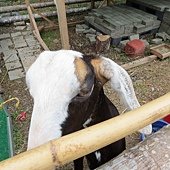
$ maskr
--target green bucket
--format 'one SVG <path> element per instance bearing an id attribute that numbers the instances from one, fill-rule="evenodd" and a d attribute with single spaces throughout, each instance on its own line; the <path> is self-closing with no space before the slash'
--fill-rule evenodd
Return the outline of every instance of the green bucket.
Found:
<path id="1" fill-rule="evenodd" d="M 4 107 L 2 108 L 0 108 L 0 161 L 1 161 L 13 156 L 13 144 L 12 139 L 11 126 L 11 122 L 10 115 L 8 113 L 6 108 Z M 0 103 L 4 102 L 3 101 L 0 95 Z"/>

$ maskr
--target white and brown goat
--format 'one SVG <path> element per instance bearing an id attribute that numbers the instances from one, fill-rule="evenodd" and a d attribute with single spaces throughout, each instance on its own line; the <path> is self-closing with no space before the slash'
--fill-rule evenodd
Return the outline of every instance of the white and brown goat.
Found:
<path id="1" fill-rule="evenodd" d="M 105 95 L 103 89 L 103 85 L 109 80 L 114 91 L 117 91 L 120 98 L 127 109 L 127 110 L 131 110 L 140 106 L 136 97 L 131 80 L 127 72 L 121 67 L 111 60 L 104 57 L 86 56 L 78 52 L 70 50 L 60 50 L 58 51 L 46 51 L 40 54 L 37 60 L 31 66 L 26 75 L 26 79 L 29 90 L 34 100 L 34 104 L 30 127 L 28 141 L 28 150 L 45 143 L 49 141 L 79 130 L 85 126 L 90 126 L 118 115 L 118 111 L 115 107 Z M 115 157 L 125 149 L 125 138 L 86 156 L 89 167 L 93 169 Z M 79 170 L 83 169 L 83 157 L 74 161 L 75 169 Z M 141 130 L 141 132 L 147 134 L 151 133 L 151 126 L 149 125 Z"/>

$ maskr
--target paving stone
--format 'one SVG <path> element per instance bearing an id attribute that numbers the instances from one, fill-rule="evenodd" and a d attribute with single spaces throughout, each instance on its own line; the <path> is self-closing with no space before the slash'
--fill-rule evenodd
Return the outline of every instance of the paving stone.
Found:
<path id="1" fill-rule="evenodd" d="M 19 68 L 23 67 L 22 66 L 19 60 L 15 60 L 15 61 L 5 63 L 5 65 L 8 71 L 13 70 Z"/>
<path id="2" fill-rule="evenodd" d="M 139 39 L 139 34 L 134 34 L 129 37 L 130 40 Z"/>
<path id="3" fill-rule="evenodd" d="M 24 72 L 22 68 L 18 69 L 16 69 L 8 72 L 9 78 L 10 80 L 14 80 L 22 78 L 25 76 Z"/>
<path id="4" fill-rule="evenodd" d="M 21 21 L 17 22 L 14 22 L 14 26 L 24 26 L 25 25 L 25 21 Z"/>
<path id="5" fill-rule="evenodd" d="M 82 24 L 77 24 L 76 27 L 78 29 L 83 29 L 84 28 Z"/>
<path id="6" fill-rule="evenodd" d="M 0 34 L 0 40 L 10 38 L 10 34 L 8 33 L 6 34 Z"/>
<path id="7" fill-rule="evenodd" d="M 160 38 L 154 38 L 156 39 L 152 39 L 151 42 L 155 44 L 161 44 L 162 43 L 162 39 Z"/>
<path id="8" fill-rule="evenodd" d="M 14 37 L 13 40 L 15 47 L 16 48 L 20 48 L 28 46 L 27 45 L 27 44 L 24 38 L 22 37 L 24 36 L 17 36 L 19 37 Z"/>
<path id="9" fill-rule="evenodd" d="M 16 28 L 15 26 L 15 30 L 22 31 L 27 28 L 25 27 L 27 26 L 17 26 Z"/>
<path id="10" fill-rule="evenodd" d="M 7 54 L 5 54 L 3 58 L 3 59 L 5 62 L 6 63 L 15 61 L 19 59 L 16 53 L 10 53 L 12 54 L 9 53 Z"/>
<path id="11" fill-rule="evenodd" d="M 36 51 L 37 53 L 37 49 L 32 49 L 28 47 L 24 47 L 24 48 L 17 49 L 17 50 L 19 54 L 20 59 L 21 58 L 23 57 L 32 56 Z"/>
<path id="12" fill-rule="evenodd" d="M 23 31 L 22 33 L 24 36 L 33 35 L 32 32 L 33 31 Z"/>
<path id="13" fill-rule="evenodd" d="M 32 64 L 33 64 L 37 57 L 35 56 L 31 56 L 29 57 L 23 58 L 25 57 L 21 58 L 21 61 L 25 71 L 26 72 Z"/>
<path id="14" fill-rule="evenodd" d="M 22 35 L 21 32 L 14 32 L 16 33 L 11 33 L 11 36 L 14 37 L 21 36 Z"/>
<path id="15" fill-rule="evenodd" d="M 3 39 L 5 40 L 1 40 L 0 43 L 1 46 L 3 51 L 6 49 L 8 49 L 8 47 L 13 45 L 12 40 L 10 39 Z"/>

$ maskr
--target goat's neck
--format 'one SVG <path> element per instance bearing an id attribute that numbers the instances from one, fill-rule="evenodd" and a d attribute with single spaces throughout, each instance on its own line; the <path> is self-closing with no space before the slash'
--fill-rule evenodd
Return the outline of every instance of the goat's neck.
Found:
<path id="1" fill-rule="evenodd" d="M 32 115 L 30 128 L 29 132 L 28 149 L 30 149 L 45 143 L 50 140 L 61 137 L 62 133 L 61 128 L 61 124 L 65 121 L 68 116 L 68 112 L 67 111 L 68 107 L 68 103 L 62 101 L 58 102 L 55 104 L 53 100 L 53 104 L 47 105 L 43 105 L 35 101 Z"/>

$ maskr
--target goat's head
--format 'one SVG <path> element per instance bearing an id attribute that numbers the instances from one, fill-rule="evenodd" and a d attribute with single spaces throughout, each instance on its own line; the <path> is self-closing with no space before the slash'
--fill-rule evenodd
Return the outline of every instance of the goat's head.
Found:
<path id="1" fill-rule="evenodd" d="M 110 81 L 113 89 L 117 91 L 120 97 L 122 98 L 125 105 L 129 110 L 133 109 L 139 106 L 139 104 L 136 98 L 131 80 L 129 76 L 125 70 L 121 67 L 111 60 L 103 57 L 93 58 L 90 59 L 88 64 L 83 60 L 83 56 L 81 53 L 69 50 L 62 50 L 53 52 L 48 51 L 41 53 L 38 59 L 33 64 L 28 71 L 26 77 L 27 84 L 29 88 L 31 94 L 34 100 L 34 104 L 30 128 L 29 135 L 28 145 L 28 149 L 30 149 L 46 142 L 52 139 L 57 138 L 61 136 L 61 124 L 64 122 L 68 115 L 67 111 L 69 103 L 73 100 L 84 100 L 89 97 L 93 88 L 95 75 L 103 86 L 107 81 Z"/>

